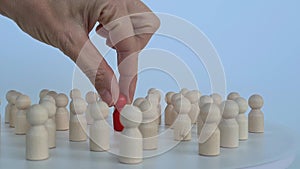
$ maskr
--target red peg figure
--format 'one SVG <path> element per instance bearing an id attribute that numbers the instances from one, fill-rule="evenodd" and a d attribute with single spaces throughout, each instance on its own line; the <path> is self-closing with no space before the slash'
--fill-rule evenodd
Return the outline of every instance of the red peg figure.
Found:
<path id="1" fill-rule="evenodd" d="M 120 121 L 120 113 L 125 105 L 127 104 L 126 96 L 122 94 L 120 94 L 119 98 L 115 106 L 115 109 L 113 113 L 113 120 L 114 130 L 120 132 L 122 131 L 124 127 L 123 126 Z"/>

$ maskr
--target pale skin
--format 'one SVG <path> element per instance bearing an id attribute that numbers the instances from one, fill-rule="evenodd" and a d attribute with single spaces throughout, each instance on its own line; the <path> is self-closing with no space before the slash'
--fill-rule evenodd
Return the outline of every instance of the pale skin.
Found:
<path id="1" fill-rule="evenodd" d="M 147 44 L 160 25 L 159 20 L 145 4 L 139 0 L 0 0 L 0 14 L 1 14 L 15 21 L 20 28 L 34 38 L 59 49 L 72 60 L 77 64 L 95 86 L 102 99 L 111 107 L 117 102 L 120 92 L 124 94 L 127 98 L 127 102 L 131 103 L 133 99 L 136 87 L 137 79 L 137 72 L 138 54 Z M 107 45 L 116 50 L 119 68 L 120 78 L 118 81 L 112 69 L 89 39 L 89 34 L 97 23 L 97 33 L 107 39 Z M 129 15 L 134 15 L 137 17 L 123 17 Z M 123 22 L 118 22 L 120 18 L 126 20 Z"/>

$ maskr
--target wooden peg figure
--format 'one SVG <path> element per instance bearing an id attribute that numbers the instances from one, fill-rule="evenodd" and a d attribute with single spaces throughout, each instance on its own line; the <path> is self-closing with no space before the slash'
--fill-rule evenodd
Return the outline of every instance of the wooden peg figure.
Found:
<path id="1" fill-rule="evenodd" d="M 56 107 L 54 103 L 48 100 L 43 100 L 42 98 L 40 105 L 44 107 L 47 111 L 48 115 L 48 118 L 45 124 L 45 126 L 48 132 L 48 147 L 51 149 L 56 147 L 56 126 L 55 119 Z"/>
<path id="2" fill-rule="evenodd" d="M 19 95 L 20 97 L 21 93 L 17 92 L 13 92 L 11 96 L 11 101 L 10 114 L 9 112 L 10 116 L 9 115 L 10 122 L 10 126 L 11 128 L 15 128 L 15 123 L 16 117 L 18 110 L 18 108 L 16 106 L 16 101 Z"/>
<path id="3" fill-rule="evenodd" d="M 152 106 L 151 107 L 153 112 L 156 112 L 156 119 L 157 125 L 158 127 L 160 123 L 161 113 L 159 109 L 160 106 L 158 105 L 160 104 L 159 101 L 159 96 L 155 94 L 148 94 L 146 97 L 146 99 L 150 102 Z"/>
<path id="4" fill-rule="evenodd" d="M 55 98 L 56 107 L 57 107 L 55 118 L 56 126 L 56 130 L 59 131 L 64 131 L 69 130 L 69 113 L 66 107 L 67 106 L 69 101 L 68 102 L 68 97 L 64 94 L 60 93 L 62 94 L 58 94 Z"/>
<path id="5" fill-rule="evenodd" d="M 226 148 L 237 148 L 239 145 L 239 126 L 236 120 L 236 118 L 239 112 L 239 108 L 237 103 L 236 102 L 231 100 L 223 101 L 220 107 L 221 112 L 223 111 L 222 115 L 222 119 L 220 124 L 219 127 L 221 134 L 221 141 L 220 146 Z"/>
<path id="6" fill-rule="evenodd" d="M 39 104 L 40 104 L 45 101 L 48 101 L 52 103 L 56 106 L 56 103 L 55 98 L 54 98 L 51 96 L 48 95 L 44 96 L 41 100 L 40 98 Z"/>
<path id="7" fill-rule="evenodd" d="M 220 131 L 218 127 L 218 125 L 221 119 L 221 115 L 219 107 L 217 104 L 207 103 L 202 107 L 201 111 L 201 115 L 200 115 L 202 119 L 205 123 L 202 131 L 198 139 L 199 143 L 199 155 L 208 156 L 216 156 L 220 154 Z"/>
<path id="8" fill-rule="evenodd" d="M 190 90 L 186 88 L 182 88 L 179 93 L 183 95 L 187 94 L 189 91 Z"/>
<path id="9" fill-rule="evenodd" d="M 148 90 L 148 94 L 155 94 L 157 97 L 159 101 L 160 104 L 161 98 L 161 92 L 158 90 L 154 88 L 152 88 Z"/>
<path id="10" fill-rule="evenodd" d="M 173 92 L 168 92 L 165 97 L 165 101 L 167 104 L 166 108 L 165 109 L 165 125 L 167 126 L 171 126 L 173 123 L 171 116 L 172 112 L 174 108 L 172 104 L 172 100 L 171 100 L 173 95 L 176 93 Z"/>
<path id="11" fill-rule="evenodd" d="M 70 114 L 69 133 L 69 140 L 72 141 L 77 142 L 86 141 L 87 139 L 87 122 L 84 113 L 86 111 L 87 107 L 85 100 L 81 98 L 76 98 L 72 100 L 70 104 Z"/>
<path id="12" fill-rule="evenodd" d="M 181 97 L 175 101 L 174 108 L 177 113 L 178 111 L 178 116 L 176 122 L 175 120 L 174 129 L 174 140 L 179 141 L 187 141 L 191 140 L 191 128 L 192 128 L 191 124 L 191 120 L 188 114 L 190 112 L 191 108 L 191 104 L 189 100 L 184 97 Z"/>
<path id="13" fill-rule="evenodd" d="M 29 97 L 25 95 L 20 95 L 19 97 L 18 95 L 16 102 L 16 106 L 18 109 L 17 116 L 16 114 L 15 127 L 15 134 L 20 135 L 25 135 L 29 127 L 29 124 L 26 118 L 27 111 L 30 107 L 31 105 L 31 101 Z"/>
<path id="14" fill-rule="evenodd" d="M 10 109 L 12 105 L 12 97 L 11 99 L 12 94 L 16 92 L 15 90 L 12 90 L 8 91 L 6 95 L 6 99 L 8 103 L 5 108 L 5 124 L 9 124 L 10 120 Z"/>
<path id="15" fill-rule="evenodd" d="M 201 96 L 198 103 L 200 111 L 200 115 L 197 118 L 197 136 L 199 137 L 200 134 L 204 123 L 201 117 L 202 109 L 203 106 L 209 103 L 213 103 L 213 99 L 210 96 L 204 95 L 205 96 Z"/>
<path id="16" fill-rule="evenodd" d="M 151 94 L 153 94 L 157 96 L 156 98 L 157 98 L 158 105 L 157 103 L 157 109 L 159 117 L 158 120 L 159 118 L 159 126 L 161 123 L 161 116 L 162 110 L 161 103 L 161 99 L 162 95 L 161 97 L 161 92 L 158 90 L 154 88 L 152 88 L 148 90 L 148 95 Z"/>
<path id="17" fill-rule="evenodd" d="M 48 133 L 46 128 L 45 125 L 44 125 L 48 118 L 48 114 L 46 109 L 43 106 L 39 105 L 33 105 L 29 110 L 27 115 L 27 119 L 30 124 L 30 128 L 27 133 L 26 136 L 26 159 L 35 161 L 40 160 L 44 160 L 49 158 L 48 139 Z"/>
<path id="18" fill-rule="evenodd" d="M 89 125 L 93 124 L 93 119 L 91 115 L 92 111 L 91 113 L 91 107 L 93 107 L 95 103 L 96 105 L 98 100 L 99 99 L 98 94 L 92 91 L 91 91 L 87 93 L 86 96 L 86 101 L 88 104 L 86 112 L 86 116 L 87 124 Z"/>
<path id="19" fill-rule="evenodd" d="M 188 114 L 191 120 L 192 124 L 196 124 L 198 116 L 200 112 L 200 108 L 199 107 L 198 102 L 201 96 L 201 93 L 197 90 L 192 90 L 188 92 L 185 95 L 185 96 L 191 103 L 191 109 L 189 113 Z"/>
<path id="20" fill-rule="evenodd" d="M 146 150 L 152 150 L 157 149 L 158 145 L 158 127 L 155 121 L 156 117 L 156 112 L 153 111 L 151 103 L 147 100 L 144 100 L 139 106 L 140 109 L 143 115 L 143 119 L 142 122 L 139 127 L 141 134 L 142 132 L 143 140 L 143 149 Z"/>
<path id="21" fill-rule="evenodd" d="M 256 94 L 254 95 L 253 95 L 249 98 L 248 103 L 251 108 L 251 110 L 248 116 L 249 130 L 249 132 L 254 133 L 263 133 L 264 131 L 264 115 L 260 108 L 262 108 L 264 104 L 264 100 L 263 100 L 262 96 Z"/>
<path id="22" fill-rule="evenodd" d="M 136 98 L 133 103 L 134 106 L 139 107 L 139 106 L 142 102 L 146 100 L 145 98 L 139 97 L 140 98 Z"/>
<path id="23" fill-rule="evenodd" d="M 209 96 L 213 99 L 214 103 L 220 106 L 223 100 L 221 95 L 217 93 L 214 93 Z"/>
<path id="24" fill-rule="evenodd" d="M 238 105 L 239 107 L 239 113 L 236 119 L 239 125 L 239 139 L 240 141 L 247 140 L 248 138 L 248 119 L 245 114 L 248 108 L 248 105 L 247 100 L 241 97 L 239 97 L 234 100 Z"/>
<path id="25" fill-rule="evenodd" d="M 49 96 L 53 97 L 55 99 L 56 96 L 58 95 L 57 92 L 53 91 L 50 91 L 46 94 Z"/>
<path id="26" fill-rule="evenodd" d="M 148 94 L 156 94 L 161 95 L 160 91 L 158 89 L 154 88 L 150 88 L 148 91 Z"/>
<path id="27" fill-rule="evenodd" d="M 91 105 L 90 109 L 91 111 L 91 115 L 93 119 L 94 123 L 90 126 L 90 150 L 93 151 L 99 152 L 106 151 L 110 149 L 110 127 L 106 120 L 108 116 L 109 112 L 109 108 L 107 104 L 104 102 L 100 101 L 95 104 Z"/>
<path id="28" fill-rule="evenodd" d="M 124 127 L 123 131 L 122 131 L 120 139 L 119 154 L 119 161 L 122 163 L 130 164 L 134 164 L 141 163 L 143 159 L 143 142 L 142 135 L 138 127 L 142 121 L 142 115 L 141 111 L 137 107 L 129 105 L 124 105 L 126 106 L 122 109 L 120 119 L 121 123 Z"/>
<path id="29" fill-rule="evenodd" d="M 76 98 L 82 98 L 82 95 L 80 90 L 75 88 L 76 89 L 73 89 L 71 90 L 69 95 L 71 99 L 72 100 Z"/>
<path id="30" fill-rule="evenodd" d="M 185 97 L 180 93 L 176 93 L 172 96 L 171 100 L 173 107 L 172 112 L 171 110 L 170 118 L 171 124 L 170 128 L 173 129 L 175 124 L 177 120 L 177 118 L 179 113 L 175 110 L 175 106 L 176 100 Z"/>
<path id="31" fill-rule="evenodd" d="M 214 101 L 212 97 L 205 95 L 204 95 L 200 97 L 198 104 L 199 104 L 199 108 L 201 109 L 201 107 L 208 103 L 214 103 Z"/>
<path id="32" fill-rule="evenodd" d="M 239 96 L 240 98 L 240 94 L 237 92 L 232 92 L 228 94 L 227 99 L 228 100 L 234 100 L 238 98 Z"/>
<path id="33" fill-rule="evenodd" d="M 49 90 L 48 89 L 44 89 L 40 91 L 39 95 L 40 101 L 42 99 L 48 94 Z"/>

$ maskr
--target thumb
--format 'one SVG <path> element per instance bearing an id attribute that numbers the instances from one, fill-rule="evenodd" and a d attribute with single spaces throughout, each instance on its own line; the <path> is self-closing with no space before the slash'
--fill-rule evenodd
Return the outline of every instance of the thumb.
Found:
<path id="1" fill-rule="evenodd" d="M 69 38 L 62 40 L 61 44 L 65 44 L 60 47 L 60 48 L 64 53 L 70 57 L 88 78 L 92 84 L 93 84 L 100 95 L 103 101 L 104 101 L 110 106 L 114 105 L 117 101 L 119 96 L 119 86 L 116 78 L 112 69 L 108 64 L 103 57 L 92 43 L 89 38 L 87 33 L 83 30 L 74 31 L 68 32 L 70 36 L 68 36 Z"/>

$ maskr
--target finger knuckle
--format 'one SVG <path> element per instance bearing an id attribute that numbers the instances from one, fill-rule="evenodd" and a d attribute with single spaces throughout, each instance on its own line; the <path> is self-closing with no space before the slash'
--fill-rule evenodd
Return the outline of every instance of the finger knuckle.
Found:
<path id="1" fill-rule="evenodd" d="M 154 14 L 151 18 L 151 23 L 153 24 L 151 24 L 154 31 L 155 32 L 158 30 L 161 24 L 160 19 L 155 15 Z"/>
<path id="2" fill-rule="evenodd" d="M 72 47 L 74 43 L 73 39 L 73 35 L 74 36 L 72 31 L 70 30 L 62 30 L 64 31 L 59 31 L 57 37 L 58 35 L 58 46 L 60 50 L 64 53 L 69 56 L 73 56 L 74 55 L 74 51 L 71 49 L 73 49 Z"/>

